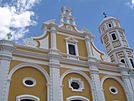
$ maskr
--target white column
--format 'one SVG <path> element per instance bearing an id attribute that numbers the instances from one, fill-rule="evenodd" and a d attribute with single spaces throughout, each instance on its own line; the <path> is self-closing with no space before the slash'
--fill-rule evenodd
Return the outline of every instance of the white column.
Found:
<path id="1" fill-rule="evenodd" d="M 130 75 L 129 75 L 127 70 L 123 69 L 121 69 L 122 79 L 124 83 L 125 87 L 125 92 L 127 97 L 127 101 L 134 101 L 133 96 L 134 98 L 134 94 L 132 86 L 130 79 Z M 125 65 L 120 64 L 120 68 L 125 68 Z"/>
<path id="2" fill-rule="evenodd" d="M 121 45 L 121 47 L 124 47 L 124 45 L 119 32 L 116 28 L 116 30 L 117 36 Z"/>
<path id="3" fill-rule="evenodd" d="M 50 64 L 50 101 L 61 101 L 62 97 L 61 99 L 61 92 L 60 79 L 60 65 L 56 64 Z"/>
<path id="4" fill-rule="evenodd" d="M 128 66 L 128 68 L 132 69 L 133 68 L 131 64 L 130 59 L 125 49 L 123 51 L 124 53 L 126 62 Z"/>
<path id="5" fill-rule="evenodd" d="M 87 51 L 88 57 L 93 57 L 93 54 L 91 48 L 91 40 L 88 35 L 85 35 L 85 40 Z"/>
<path id="6" fill-rule="evenodd" d="M 89 63 L 90 73 L 91 78 L 92 82 L 92 88 L 93 86 L 92 91 L 94 95 L 93 96 L 93 101 L 105 101 L 105 99 L 103 89 L 101 85 L 99 74 L 99 71 L 97 67 L 99 67 L 95 64 L 97 63 Z"/>
<path id="7" fill-rule="evenodd" d="M 10 41 L 6 40 L 0 40 L 0 101 L 8 101 L 8 95 L 9 91 L 8 93 L 9 85 L 10 81 L 8 79 L 8 75 L 10 64 L 10 62 L 12 58 L 12 52 L 15 50 L 14 43 Z"/>
<path id="8" fill-rule="evenodd" d="M 56 30 L 55 26 L 52 26 L 50 30 L 50 42 L 51 40 L 50 44 L 51 42 L 50 48 L 53 49 L 57 49 L 56 46 Z"/>
<path id="9" fill-rule="evenodd" d="M 61 101 L 61 92 L 60 77 L 60 59 L 61 57 L 57 49 L 56 44 L 57 43 L 56 40 L 56 27 L 54 24 L 52 27 L 51 25 L 50 36 L 51 36 L 50 39 L 51 43 L 49 55 L 49 59 L 50 75 L 50 85 L 49 83 L 50 87 L 49 85 L 50 89 L 50 94 L 49 92 L 50 100 L 48 101 Z"/>
<path id="10" fill-rule="evenodd" d="M 134 94 L 134 71 L 132 70 L 129 71 L 130 77 L 130 81 L 132 85 L 132 88 Z"/>

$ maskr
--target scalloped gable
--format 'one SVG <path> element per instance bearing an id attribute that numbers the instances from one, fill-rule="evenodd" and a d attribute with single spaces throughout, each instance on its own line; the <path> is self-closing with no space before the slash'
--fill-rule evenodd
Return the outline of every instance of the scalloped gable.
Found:
<path id="1" fill-rule="evenodd" d="M 31 47 L 35 47 L 45 49 L 49 49 L 49 36 L 50 36 L 48 31 L 45 31 L 41 36 L 28 38 L 26 39 L 24 39 L 24 44 L 27 46 Z"/>
<path id="2" fill-rule="evenodd" d="M 98 49 L 97 48 L 94 43 L 95 42 L 91 42 L 92 53 L 94 57 L 95 56 L 98 60 L 101 60 L 110 61 L 110 58 L 105 54 Z"/>

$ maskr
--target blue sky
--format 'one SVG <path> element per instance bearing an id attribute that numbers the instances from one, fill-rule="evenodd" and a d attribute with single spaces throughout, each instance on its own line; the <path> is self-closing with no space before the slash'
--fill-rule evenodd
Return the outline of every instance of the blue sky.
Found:
<path id="1" fill-rule="evenodd" d="M 77 28 L 80 29 L 84 27 L 86 27 L 92 32 L 95 37 L 95 43 L 96 47 L 103 51 L 104 51 L 104 48 L 100 41 L 100 34 L 98 30 L 99 23 L 100 23 L 103 18 L 103 12 L 106 12 L 108 16 L 113 16 L 120 20 L 121 26 L 125 29 L 127 40 L 128 38 L 128 42 L 131 48 L 134 49 L 134 8 L 134 0 L 42 0 L 29 9 L 25 9 L 29 11 L 31 11 L 30 10 L 34 12 L 34 16 L 31 17 L 36 21 L 36 24 L 32 24 L 28 26 L 27 26 L 29 30 L 24 34 L 24 38 L 34 36 L 38 36 L 42 34 L 43 32 L 41 29 L 41 27 L 43 23 L 44 22 L 51 19 L 56 19 L 57 23 L 59 23 L 59 20 L 60 10 L 62 6 L 66 6 L 71 8 L 73 12 L 73 16 L 76 18 L 77 22 Z M 11 0 L 9 0 L 5 0 L 5 2 L 7 2 Z M 21 40 L 21 39 L 22 38 L 18 39 Z M 3 3 L 2 1 L 1 4 Z"/>

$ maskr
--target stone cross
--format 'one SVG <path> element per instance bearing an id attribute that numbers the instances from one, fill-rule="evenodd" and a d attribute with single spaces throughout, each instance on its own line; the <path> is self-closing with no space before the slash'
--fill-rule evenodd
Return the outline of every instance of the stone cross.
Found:
<path id="1" fill-rule="evenodd" d="M 103 14 L 105 19 L 107 16 L 107 15 L 104 11 Z"/>
<path id="2" fill-rule="evenodd" d="M 12 36 L 12 34 L 10 33 L 7 34 L 7 39 L 10 40 L 11 40 Z"/>

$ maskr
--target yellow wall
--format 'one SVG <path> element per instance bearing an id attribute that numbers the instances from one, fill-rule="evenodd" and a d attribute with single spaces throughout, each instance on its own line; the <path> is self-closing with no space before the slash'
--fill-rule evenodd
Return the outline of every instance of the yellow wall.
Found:
<path id="1" fill-rule="evenodd" d="M 25 62 L 16 60 L 12 60 L 10 64 L 9 72 L 16 66 L 23 63 L 27 63 L 29 62 Z M 49 74 L 49 70 L 48 66 L 40 64 L 36 64 L 40 66 Z M 46 62 L 47 62 L 47 61 L 46 60 Z"/>
<path id="2" fill-rule="evenodd" d="M 126 96 L 122 87 L 119 83 L 119 82 L 113 79 L 106 79 L 104 82 L 103 87 L 106 101 L 116 101 L 114 100 L 121 101 L 127 101 L 126 98 Z M 113 86 L 117 88 L 118 90 L 118 94 L 111 94 L 109 90 L 109 86 L 110 87 Z"/>
<path id="3" fill-rule="evenodd" d="M 61 52 L 66 53 L 66 43 L 65 38 L 68 38 L 66 36 L 60 35 L 58 33 L 57 38 L 57 50 L 58 48 Z"/>
<path id="4" fill-rule="evenodd" d="M 91 90 L 90 86 L 89 86 L 88 82 L 84 77 L 80 75 L 75 73 L 70 73 L 72 74 L 69 74 L 64 78 L 63 83 L 63 91 L 64 101 L 66 101 L 66 98 L 72 96 L 82 96 L 88 98 L 86 99 L 90 99 L 90 101 L 92 101 Z M 70 89 L 72 88 L 69 88 L 69 84 L 68 81 L 71 77 L 80 78 L 83 82 L 84 80 L 84 87 L 85 89 L 81 92 L 75 92 Z"/>
<path id="5" fill-rule="evenodd" d="M 23 68 L 16 71 L 12 77 L 11 80 L 11 82 L 9 94 L 9 100 L 7 101 L 16 101 L 16 96 L 23 95 L 23 94 L 27 94 L 36 96 L 40 98 L 40 101 L 47 101 L 47 85 L 46 87 L 47 82 L 45 77 L 44 77 L 42 73 L 35 69 L 31 67 L 26 67 L 28 68 Z M 36 86 L 35 86 L 31 88 L 25 87 L 22 82 L 24 77 L 31 77 L 35 79 L 36 79 Z"/>
<path id="6" fill-rule="evenodd" d="M 65 38 L 67 38 L 67 36 L 61 35 L 58 34 L 57 37 L 57 48 L 63 53 L 67 53 L 66 50 L 66 42 Z M 87 53 L 86 49 L 85 40 L 75 39 L 78 40 L 77 46 L 78 44 L 78 50 L 79 56 L 83 57 L 87 57 Z"/>
<path id="7" fill-rule="evenodd" d="M 76 39 L 78 40 L 78 48 L 79 56 L 86 57 L 87 57 L 87 53 L 86 49 L 85 40 Z"/>

